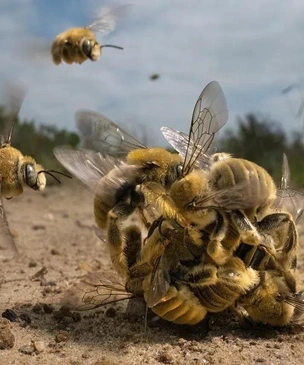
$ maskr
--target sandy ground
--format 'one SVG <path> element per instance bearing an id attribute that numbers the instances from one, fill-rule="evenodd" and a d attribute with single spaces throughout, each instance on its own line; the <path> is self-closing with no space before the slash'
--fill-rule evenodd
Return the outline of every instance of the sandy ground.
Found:
<path id="1" fill-rule="evenodd" d="M 100 310 L 71 315 L 67 317 L 60 316 L 58 302 L 67 288 L 81 276 L 90 271 L 99 270 L 109 270 L 111 266 L 106 248 L 93 232 L 92 197 L 76 184 L 68 185 L 64 182 L 61 187 L 49 187 L 44 194 L 27 190 L 22 196 L 6 202 L 8 217 L 12 231 L 16 234 L 20 254 L 19 258 L 0 265 L 0 311 L 11 310 L 18 316 L 18 320 L 10 323 L 0 323 L 0 329 L 9 328 L 15 339 L 13 347 L 0 351 L 0 365 L 17 364 L 107 365 L 124 364 L 235 364 L 302 364 L 304 357 L 304 332 L 300 327 L 280 330 L 267 328 L 243 329 L 237 321 L 226 314 L 213 318 L 207 333 L 202 327 L 192 328 L 184 328 L 159 321 L 149 320 L 145 331 L 144 318 L 126 315 L 126 303 L 107 307 Z M 44 275 L 32 278 L 40 269 L 44 269 Z M 300 265 L 303 275 L 304 267 Z M 301 254 L 300 264 L 303 262 Z"/>

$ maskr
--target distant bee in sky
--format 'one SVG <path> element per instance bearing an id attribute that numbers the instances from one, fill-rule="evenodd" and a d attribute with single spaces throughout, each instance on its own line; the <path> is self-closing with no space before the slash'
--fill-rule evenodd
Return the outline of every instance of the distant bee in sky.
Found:
<path id="1" fill-rule="evenodd" d="M 92 61 L 98 61 L 100 57 L 102 48 L 107 47 L 117 48 L 122 50 L 123 48 L 115 45 L 107 44 L 100 45 L 95 36 L 95 32 L 99 32 L 105 35 L 109 33 L 115 29 L 118 18 L 123 14 L 129 5 L 128 4 L 122 5 L 113 9 L 105 9 L 99 17 L 91 24 L 85 27 L 73 28 L 67 30 L 59 34 L 52 43 L 51 49 L 52 57 L 54 64 L 58 65 L 63 62 L 69 64 L 76 63 L 81 64 L 88 59 Z"/>

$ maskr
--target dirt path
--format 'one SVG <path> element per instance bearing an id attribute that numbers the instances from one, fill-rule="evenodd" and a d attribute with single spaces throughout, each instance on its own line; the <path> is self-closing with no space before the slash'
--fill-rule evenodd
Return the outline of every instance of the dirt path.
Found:
<path id="1" fill-rule="evenodd" d="M 107 252 L 103 244 L 95 235 L 93 230 L 92 197 L 78 186 L 72 185 L 59 187 L 51 187 L 43 194 L 30 191 L 6 203 L 10 227 L 16 234 L 21 258 L 0 265 L 0 313 L 10 308 L 22 319 L 9 325 L 15 337 L 15 342 L 12 348 L 0 351 L 0 365 L 23 364 L 67 365 L 164 364 L 187 364 L 191 365 L 206 364 L 302 364 L 304 357 L 304 331 L 298 328 L 281 330 L 267 329 L 243 330 L 235 320 L 225 314 L 211 322 L 209 331 L 206 335 L 203 328 L 185 329 L 159 321 L 150 321 L 146 332 L 143 318 L 129 318 L 125 314 L 125 304 L 106 307 L 96 312 L 87 312 L 71 317 L 62 317 L 58 311 L 58 302 L 66 288 L 80 276 L 95 270 L 107 270 L 111 268 Z M 33 276 L 43 267 L 47 272 L 35 280 Z M 42 351 L 34 351 L 33 344 Z"/>

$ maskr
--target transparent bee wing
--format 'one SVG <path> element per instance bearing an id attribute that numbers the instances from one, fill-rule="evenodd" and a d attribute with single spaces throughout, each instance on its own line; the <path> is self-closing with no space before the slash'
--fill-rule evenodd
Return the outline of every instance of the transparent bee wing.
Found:
<path id="1" fill-rule="evenodd" d="M 78 178 L 81 182 L 92 190 L 94 190 L 96 183 L 119 163 L 118 160 L 110 156 L 104 156 L 101 154 L 93 151 L 81 149 L 82 150 L 73 149 L 69 147 L 65 146 L 58 146 L 54 148 L 53 152 L 55 156 L 62 165 L 73 175 Z"/>
<path id="2" fill-rule="evenodd" d="M 113 31 L 116 27 L 119 20 L 126 15 L 127 12 L 131 5 L 132 4 L 124 4 L 112 9 L 106 8 L 102 9 L 97 19 L 91 24 L 86 27 L 90 29 L 95 32 L 99 32 L 103 34 L 104 35 L 108 34 Z"/>
<path id="3" fill-rule="evenodd" d="M 233 186 L 223 189 L 217 191 L 205 197 L 199 198 L 191 209 L 195 210 L 210 209 L 220 209 L 226 211 L 236 210 L 241 209 L 248 209 L 264 204 L 267 199 L 268 195 L 268 187 L 264 184 L 256 177 L 254 175 L 250 175 L 248 180 L 241 181 Z"/>
<path id="4" fill-rule="evenodd" d="M 280 189 L 285 189 L 289 188 L 290 180 L 290 172 L 289 165 L 287 157 L 285 153 L 283 153 L 282 173 L 281 184 Z"/>
<path id="5" fill-rule="evenodd" d="M 119 159 L 106 155 L 105 156 L 98 152 L 82 149 L 73 149 L 69 147 L 61 146 L 54 147 L 53 153 L 60 163 L 73 175 L 92 191 L 97 193 L 97 184 L 100 179 L 114 171 L 113 175 L 109 179 L 109 183 L 119 189 L 130 175 L 134 176 L 139 172 L 140 168 L 139 166 L 129 165 Z M 99 192 L 100 193 L 107 194 L 107 191 Z"/>
<path id="6" fill-rule="evenodd" d="M 296 223 L 298 222 L 302 215 L 304 210 L 304 193 L 289 188 L 290 182 L 290 171 L 289 166 L 288 159 L 285 153 L 283 154 L 282 173 L 281 184 L 279 189 L 277 189 L 277 197 L 274 203 L 275 210 L 280 211 L 283 209 L 287 210 L 293 217 Z"/>
<path id="7" fill-rule="evenodd" d="M 0 198 L 0 261 L 9 260 L 17 256 L 18 252 L 17 247 L 13 238 L 10 231 L 8 223 L 3 204 L 2 199 L 3 198 Z M 1 197 L 1 192 L 0 191 L 0 195 Z"/>
<path id="8" fill-rule="evenodd" d="M 166 277 L 166 271 L 164 263 L 164 255 L 157 258 L 154 269 L 151 275 L 150 287 L 146 299 L 147 307 L 151 308 L 159 302 L 166 294 L 170 286 L 169 280 Z"/>
<path id="9" fill-rule="evenodd" d="M 225 97 L 220 85 L 217 81 L 212 81 L 202 91 L 196 103 L 193 111 L 191 124 L 189 133 L 189 137 L 187 149 L 185 156 L 183 168 L 183 175 L 187 175 L 191 170 L 199 157 L 207 151 L 214 138 L 215 133 L 227 123 L 228 119 L 228 111 Z"/>
<path id="10" fill-rule="evenodd" d="M 82 311 L 94 309 L 109 304 L 124 300 L 133 298 L 133 295 L 125 291 L 125 284 L 111 272 L 96 272 L 85 275 L 81 278 L 80 283 L 74 285 L 66 292 L 61 300 L 61 304 L 75 310 Z"/>
<path id="11" fill-rule="evenodd" d="M 188 149 L 192 151 L 196 147 L 193 141 L 189 140 L 189 136 L 186 134 L 177 130 L 167 127 L 161 127 L 161 131 L 165 138 L 176 151 L 183 157 L 185 157 Z M 207 154 L 203 153 L 197 159 L 194 164 L 198 168 L 204 169 L 208 169 L 210 165 L 210 158 Z M 202 148 L 201 146 L 197 146 L 198 150 Z"/>
<path id="12" fill-rule="evenodd" d="M 147 148 L 145 146 L 105 116 L 96 112 L 88 110 L 79 110 L 75 114 L 77 128 L 84 138 L 85 146 L 91 146 L 98 151 L 108 155 L 117 156 L 115 157 L 121 156 L 122 157 L 128 154 L 132 150 L 140 148 Z"/>
<path id="13" fill-rule="evenodd" d="M 284 298 L 284 301 L 295 308 L 293 316 L 292 323 L 302 325 L 303 327 L 304 323 L 304 301 L 303 292 L 301 291 L 297 293 Z"/>
<path id="14" fill-rule="evenodd" d="M 5 101 L 4 120 L 4 125 L 1 126 L 1 137 L 0 139 L 1 144 L 0 148 L 4 144 L 11 144 L 11 140 L 15 124 L 17 119 L 24 100 L 27 89 L 26 85 L 18 81 L 19 82 L 9 83 L 6 88 L 6 96 L 7 100 Z"/>

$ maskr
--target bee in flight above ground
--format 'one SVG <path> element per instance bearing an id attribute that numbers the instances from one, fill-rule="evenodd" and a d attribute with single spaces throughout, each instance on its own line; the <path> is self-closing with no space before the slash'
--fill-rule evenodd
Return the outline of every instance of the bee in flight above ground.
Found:
<path id="1" fill-rule="evenodd" d="M 104 9 L 104 10 L 97 20 L 96 20 L 91 24 L 82 28 L 71 28 L 59 34 L 52 43 L 51 49 L 52 57 L 54 64 L 58 65 L 63 62 L 69 64 L 76 63 L 80 64 L 89 59 L 95 61 L 99 60 L 101 53 L 103 47 L 110 47 L 122 50 L 124 48 L 115 45 L 107 44 L 100 45 L 97 40 L 94 32 L 98 32 L 104 34 L 104 35 L 109 33 L 115 29 L 118 18 L 124 14 L 129 5 L 125 4 L 113 9 Z"/>
<path id="2" fill-rule="evenodd" d="M 46 185 L 46 179 L 45 174 L 51 175 L 56 181 L 61 182 L 51 173 L 57 173 L 69 177 L 63 173 L 52 170 L 44 170 L 42 166 L 38 164 L 32 157 L 23 155 L 22 152 L 12 146 L 11 141 L 15 124 L 25 96 L 26 88 L 23 84 L 13 85 L 7 86 L 7 95 L 9 100 L 6 106 L 4 115 L 2 121 L 0 139 L 0 195 L 1 199 L 0 206 L 0 260 L 9 259 L 13 257 L 17 254 L 17 249 L 13 239 L 10 233 L 2 201 L 3 198 L 9 199 L 22 194 L 25 184 L 34 190 L 43 191 Z"/>

